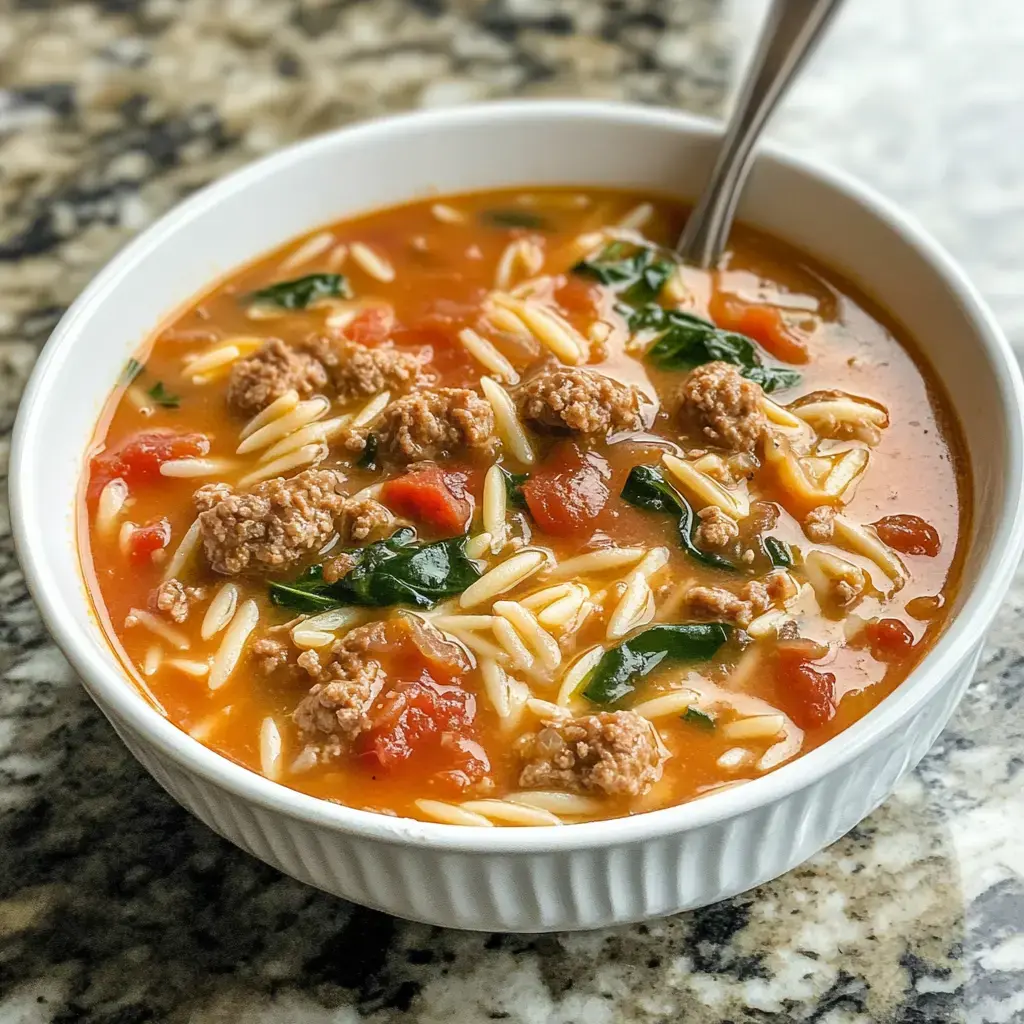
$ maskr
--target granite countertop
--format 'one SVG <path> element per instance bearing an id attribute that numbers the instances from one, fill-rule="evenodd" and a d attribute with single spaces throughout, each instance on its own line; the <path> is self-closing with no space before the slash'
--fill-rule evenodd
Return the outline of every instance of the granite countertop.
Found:
<path id="1" fill-rule="evenodd" d="M 652 924 L 579 935 L 493 936 L 448 932 L 394 920 L 303 887 L 234 849 L 180 810 L 127 754 L 47 637 L 24 590 L 3 508 L 0 531 L 0 1024 L 56 1022 L 447 1022 L 813 1022 L 1024 1022 L 1024 642 L 1017 627 L 1024 595 L 1019 584 L 996 624 L 973 689 L 931 753 L 883 807 L 838 843 L 784 878 L 725 903 Z M 376 112 L 510 95 L 623 97 L 717 114 L 763 0 L 228 0 L 10 0 L 0 8 L 0 447 L 6 457 L 10 426 L 35 354 L 62 311 L 113 252 L 185 194 L 219 174 L 301 136 Z M 1015 1 L 860 0 L 848 5 L 826 47 L 774 126 L 774 135 L 850 169 L 915 211 L 969 269 L 1017 344 L 1024 345 L 1024 187 L 1024 87 L 1019 71 L 1024 12 Z"/>

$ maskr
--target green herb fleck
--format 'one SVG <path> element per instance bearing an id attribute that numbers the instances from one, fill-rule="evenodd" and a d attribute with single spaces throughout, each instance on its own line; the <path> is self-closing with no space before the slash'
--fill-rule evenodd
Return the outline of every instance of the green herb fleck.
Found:
<path id="1" fill-rule="evenodd" d="M 154 400 L 156 404 L 164 408 L 175 409 L 179 407 L 181 403 L 180 396 L 168 392 L 165 387 L 162 381 L 157 381 L 147 392 L 148 396 Z"/>
<path id="2" fill-rule="evenodd" d="M 764 551 L 774 566 L 787 568 L 793 565 L 792 552 L 786 543 L 772 536 L 765 536 L 762 540 Z"/>
<path id="3" fill-rule="evenodd" d="M 647 675 L 665 661 L 705 661 L 711 658 L 728 639 L 730 627 L 721 623 L 653 626 L 606 652 L 588 677 L 582 694 L 593 703 L 607 705 L 616 704 L 635 690 L 635 681 Z"/>
<path id="4" fill-rule="evenodd" d="M 706 730 L 713 730 L 716 726 L 716 721 L 714 717 L 703 711 L 695 707 L 689 707 L 681 717 L 683 721 L 697 726 Z"/>
<path id="5" fill-rule="evenodd" d="M 283 281 L 251 293 L 247 298 L 250 303 L 260 305 L 272 305 L 283 309 L 296 310 L 305 309 L 319 300 L 332 297 L 345 298 L 351 297 L 351 291 L 347 280 L 343 275 L 332 273 L 320 273 L 307 275 L 293 280 Z"/>
<path id="6" fill-rule="evenodd" d="M 503 468 L 499 467 L 505 485 L 507 505 L 520 510 L 526 510 L 528 506 L 522 487 L 529 479 L 529 473 L 513 473 Z"/>
<path id="7" fill-rule="evenodd" d="M 367 436 L 364 451 L 356 464 L 361 468 L 372 471 L 376 471 L 378 467 L 377 463 L 379 440 L 376 434 L 371 433 Z"/>
<path id="8" fill-rule="evenodd" d="M 441 600 L 461 593 L 480 577 L 481 572 L 465 553 L 466 536 L 427 543 L 417 542 L 414 529 L 402 527 L 387 539 L 364 547 L 345 550 L 356 564 L 343 578 L 331 583 L 324 583 L 321 566 L 313 566 L 295 580 L 287 583 L 270 583 L 271 600 L 279 606 L 301 611 L 320 610 L 349 605 L 380 607 L 395 605 L 409 605 L 420 608 L 431 608 Z"/>
<path id="9" fill-rule="evenodd" d="M 633 505 L 644 510 L 669 514 L 677 518 L 680 542 L 685 551 L 697 561 L 714 568 L 736 571 L 736 566 L 722 556 L 704 551 L 697 546 L 693 539 L 695 524 L 694 510 L 687 499 L 666 481 L 662 473 L 656 467 L 640 465 L 631 470 L 620 496 Z"/>
<path id="10" fill-rule="evenodd" d="M 518 228 L 537 230 L 548 230 L 549 226 L 546 219 L 535 213 L 524 210 L 510 209 L 491 209 L 483 212 L 481 216 L 484 222 L 496 227 L 511 229 Z"/>
<path id="11" fill-rule="evenodd" d="M 129 358 L 122 371 L 121 378 L 121 383 L 126 387 L 132 384 L 144 370 L 144 365 L 134 358 Z"/>

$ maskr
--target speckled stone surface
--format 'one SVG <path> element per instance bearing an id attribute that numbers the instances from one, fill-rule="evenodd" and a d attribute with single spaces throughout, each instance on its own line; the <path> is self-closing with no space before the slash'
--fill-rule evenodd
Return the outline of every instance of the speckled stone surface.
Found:
<path id="1" fill-rule="evenodd" d="M 844 839 L 783 879 L 723 904 L 649 925 L 575 936 L 505 937 L 443 932 L 386 918 L 306 889 L 236 851 L 178 809 L 131 759 L 92 706 L 39 625 L 14 559 L 5 509 L 0 512 L 0 1024 L 180 1022 L 519 1022 L 533 1024 L 818 1022 L 836 1024 L 1024 1021 L 1024 643 L 1018 630 L 1024 587 L 1016 588 L 991 637 L 977 680 L 940 742 L 890 801 Z M 404 0 L 152 0 L 8 1 L 0 7 L 0 442 L 4 456 L 19 394 L 40 345 L 65 306 L 114 251 L 187 192 L 253 157 L 299 137 L 370 113 L 514 94 L 616 96 L 716 113 L 762 6 L 758 0 Z M 969 268 L 1017 343 L 1024 346 L 1024 78 L 1020 75 L 1024 14 L 1016 0 L 856 0 L 774 126 L 774 135 L 844 166 L 911 208 Z"/>

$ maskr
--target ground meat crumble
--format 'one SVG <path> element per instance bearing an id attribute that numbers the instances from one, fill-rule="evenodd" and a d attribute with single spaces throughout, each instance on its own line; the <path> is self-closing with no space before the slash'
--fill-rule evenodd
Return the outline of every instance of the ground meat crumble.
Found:
<path id="1" fill-rule="evenodd" d="M 637 388 L 621 383 L 594 371 L 567 368 L 539 374 L 523 384 L 517 391 L 515 397 L 520 416 L 529 424 L 543 429 L 568 430 L 587 435 L 606 435 L 620 431 L 641 430 L 645 425 L 642 409 L 648 402 Z"/>
<path id="2" fill-rule="evenodd" d="M 434 459 L 453 454 L 464 448 L 490 452 L 496 445 L 494 417 L 490 404 L 470 389 L 441 388 L 413 393 L 389 404 L 374 425 L 381 452 L 393 458 L 408 462 Z"/>
<path id="3" fill-rule="evenodd" d="M 305 349 L 317 358 L 327 370 L 340 402 L 347 402 L 362 397 L 370 397 L 385 391 L 403 391 L 430 380 L 424 371 L 423 353 L 405 351 L 386 345 L 372 348 L 346 339 L 340 342 L 327 338 L 317 338 L 305 344 Z"/>
<path id="4" fill-rule="evenodd" d="M 293 566 L 319 549 L 336 533 L 343 544 L 357 543 L 383 536 L 390 531 L 394 519 L 385 507 L 372 499 L 351 499 L 340 493 L 341 476 L 333 470 L 307 470 L 290 479 L 276 478 L 258 484 L 250 491 L 237 493 L 227 484 L 207 484 L 194 493 L 193 500 L 199 514 L 200 534 L 208 562 L 214 571 L 233 576 L 248 571 L 282 570 Z"/>
<path id="5" fill-rule="evenodd" d="M 232 367 L 227 389 L 227 400 L 230 408 L 241 415 L 252 416 L 291 389 L 296 390 L 301 398 L 307 398 L 327 385 L 327 373 L 320 361 L 311 353 L 291 347 L 279 339 L 269 339 L 254 355 L 238 361 Z"/>
<path id="6" fill-rule="evenodd" d="M 836 509 L 827 505 L 822 505 L 811 510 L 803 520 L 803 529 L 808 538 L 819 543 L 826 543 L 831 541 L 834 533 L 834 522 L 836 514 Z"/>
<path id="7" fill-rule="evenodd" d="M 345 501 L 337 527 L 343 543 L 353 544 L 376 540 L 391 534 L 394 523 L 394 517 L 387 508 L 375 500 L 369 498 L 349 499 Z"/>
<path id="8" fill-rule="evenodd" d="M 639 796 L 660 779 L 667 754 L 650 722 L 632 712 L 617 711 L 546 722 L 539 731 L 522 737 L 517 741 L 516 749 L 523 763 L 518 783 L 524 788 L 550 788 L 575 792 L 601 792 L 610 796 Z"/>
<path id="9" fill-rule="evenodd" d="M 293 648 L 287 643 L 268 637 L 264 637 L 255 641 L 252 646 L 252 654 L 256 662 L 257 669 L 263 676 L 270 676 L 284 666 L 291 663 Z"/>
<path id="10" fill-rule="evenodd" d="M 697 515 L 699 522 L 694 535 L 694 540 L 698 547 L 703 549 L 712 548 L 725 548 L 739 537 L 739 529 L 737 523 L 716 506 L 708 506 L 698 511 Z"/>
<path id="11" fill-rule="evenodd" d="M 348 574 L 357 564 L 357 559 L 350 554 L 344 552 L 330 558 L 321 565 L 321 575 L 324 582 L 330 584 L 336 582 Z"/>
<path id="12" fill-rule="evenodd" d="M 316 682 L 292 714 L 303 742 L 314 748 L 319 757 L 334 757 L 350 750 L 353 741 L 371 726 L 367 711 L 384 682 L 385 676 L 380 663 L 371 656 L 372 652 L 384 649 L 388 643 L 385 623 L 377 622 L 353 630 L 331 647 L 324 660 L 317 650 L 308 650 L 298 657 L 297 664 Z"/>
<path id="13" fill-rule="evenodd" d="M 179 624 L 187 621 L 192 606 L 206 597 L 205 587 L 184 586 L 176 577 L 162 582 L 151 594 L 149 602 L 154 611 L 164 614 L 174 622 Z"/>
<path id="14" fill-rule="evenodd" d="M 734 365 L 717 361 L 696 367 L 687 376 L 680 389 L 679 398 L 680 411 L 685 420 L 695 424 L 704 436 L 716 445 L 738 451 L 752 451 L 766 429 L 766 418 L 760 404 L 762 393 L 760 386 L 742 377 Z"/>
<path id="15" fill-rule="evenodd" d="M 342 515 L 346 500 L 339 490 L 341 476 L 330 470 L 307 470 L 289 479 L 277 478 L 257 484 L 251 491 L 240 493 L 229 492 L 210 507 L 210 497 L 205 486 L 197 492 L 198 521 L 205 553 L 212 570 L 231 576 L 251 570 L 281 570 L 291 567 L 323 546 L 334 532 L 336 520 Z M 223 485 L 214 485 L 218 496 L 224 494 Z"/>
<path id="16" fill-rule="evenodd" d="M 795 594 L 795 588 L 792 580 L 786 572 L 772 572 L 762 580 L 750 580 L 736 593 L 723 587 L 709 586 L 694 586 L 685 593 L 685 610 L 690 617 L 700 620 L 734 622 L 744 629 L 755 618 L 762 614 L 775 604 L 787 600 Z"/>

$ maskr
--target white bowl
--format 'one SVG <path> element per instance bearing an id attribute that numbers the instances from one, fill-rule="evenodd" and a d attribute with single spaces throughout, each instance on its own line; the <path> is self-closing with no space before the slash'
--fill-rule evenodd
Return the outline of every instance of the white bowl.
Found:
<path id="1" fill-rule="evenodd" d="M 126 679 L 95 620 L 83 585 L 75 539 L 75 496 L 86 447 L 102 406 L 127 358 L 163 316 L 226 270 L 326 221 L 427 194 L 515 185 L 570 184 L 629 186 L 694 196 L 707 170 L 717 133 L 712 125 L 678 113 L 590 102 L 504 103 L 409 115 L 358 125 L 293 146 L 216 183 L 179 206 L 120 253 L 91 284 L 58 324 L 34 370 L 16 423 L 11 470 L 11 497 L 16 543 L 27 580 L 51 632 L 126 745 L 171 795 L 221 835 L 295 878 L 370 907 L 433 924 L 476 929 L 535 931 L 589 928 L 650 918 L 720 900 L 784 873 L 842 835 L 883 801 L 939 734 L 973 675 L 983 637 L 1007 589 L 1022 548 L 1022 384 L 1016 361 L 987 308 L 947 255 L 906 216 L 850 179 L 768 146 L 759 157 L 740 210 L 743 219 L 817 256 L 855 281 L 901 320 L 926 350 L 962 421 L 972 459 L 974 494 L 967 563 L 952 622 L 932 652 L 897 691 L 839 737 L 767 776 L 695 802 L 630 818 L 554 828 L 466 828 L 381 816 L 314 799 L 274 784 L 204 748 L 153 710 Z"/>

